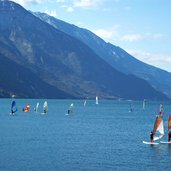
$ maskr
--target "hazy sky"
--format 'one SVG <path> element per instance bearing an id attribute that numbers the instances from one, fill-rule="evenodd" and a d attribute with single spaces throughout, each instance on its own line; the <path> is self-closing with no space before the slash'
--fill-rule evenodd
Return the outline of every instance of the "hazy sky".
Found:
<path id="1" fill-rule="evenodd" d="M 135 57 L 147 63 L 161 68 L 170 72 L 171 72 L 171 22 L 170 18 L 171 14 L 171 0 L 12 0 L 24 6 L 28 10 L 35 12 L 37 11 L 41 12 L 45 12 L 57 18 L 80 27 L 89 29 L 90 30 L 102 38 L 107 42 L 109 42 L 124 49 Z"/>

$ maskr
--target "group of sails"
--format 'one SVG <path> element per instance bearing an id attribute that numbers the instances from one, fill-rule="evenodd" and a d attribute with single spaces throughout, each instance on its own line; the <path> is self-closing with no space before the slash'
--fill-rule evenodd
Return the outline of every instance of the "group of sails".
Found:
<path id="1" fill-rule="evenodd" d="M 164 112 L 163 113 L 163 108 L 162 104 L 160 104 L 159 109 L 158 115 L 157 115 L 155 120 L 153 129 L 150 133 L 150 142 L 143 141 L 143 143 L 148 144 L 160 144 L 156 141 L 162 139 L 164 136 L 165 135 L 164 130 L 163 116 Z M 168 116 L 168 141 L 160 141 L 160 143 L 171 143 L 170 141 L 171 139 L 171 131 L 170 133 L 171 125 L 171 116 Z"/>
<path id="2" fill-rule="evenodd" d="M 14 114 L 18 111 L 15 100 L 13 100 L 11 106 L 11 113 L 9 114 L 14 115 L 16 115 Z M 46 100 L 43 105 L 43 110 L 41 114 L 47 114 L 48 110 L 48 104 Z M 25 113 L 29 111 L 31 106 L 29 105 L 31 104 L 27 104 L 23 109 L 23 113 L 24 111 Z M 39 103 L 38 101 L 34 109 L 35 114 L 36 113 L 38 113 Z"/>

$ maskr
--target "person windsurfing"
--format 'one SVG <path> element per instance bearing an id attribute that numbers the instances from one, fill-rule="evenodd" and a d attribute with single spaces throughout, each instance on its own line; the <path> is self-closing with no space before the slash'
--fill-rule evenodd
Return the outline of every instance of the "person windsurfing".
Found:
<path id="1" fill-rule="evenodd" d="M 150 133 L 150 141 L 153 142 L 154 142 L 153 137 L 154 139 L 154 134 L 152 130 Z"/>
<path id="2" fill-rule="evenodd" d="M 14 101 L 12 101 L 11 110 L 11 114 L 14 115 L 17 111 L 18 110 L 16 106 L 16 102 Z"/>

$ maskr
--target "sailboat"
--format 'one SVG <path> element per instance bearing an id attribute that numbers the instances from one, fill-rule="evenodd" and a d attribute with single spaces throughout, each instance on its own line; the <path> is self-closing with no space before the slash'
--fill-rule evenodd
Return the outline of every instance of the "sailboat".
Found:
<path id="1" fill-rule="evenodd" d="M 153 132 L 152 130 L 154 137 L 153 138 L 153 142 L 149 142 L 143 141 L 143 143 L 148 144 L 160 144 L 158 142 L 154 142 L 160 139 L 164 136 L 164 128 L 163 121 L 162 117 L 161 110 L 159 110 L 159 113 L 156 117 L 156 119 L 154 125 Z"/>
<path id="2" fill-rule="evenodd" d="M 67 115 L 71 114 L 73 111 L 74 103 L 71 103 L 66 114 Z"/>
<path id="3" fill-rule="evenodd" d="M 11 107 L 11 111 L 10 115 L 15 115 L 15 114 L 17 111 L 16 102 L 14 101 L 12 101 Z"/>
<path id="4" fill-rule="evenodd" d="M 98 96 L 96 96 L 96 104 L 98 104 Z"/>
<path id="5" fill-rule="evenodd" d="M 164 135 L 164 131 L 163 120 L 161 116 L 159 114 L 156 118 L 156 121 L 155 122 L 153 131 L 154 135 L 154 141 L 161 139 Z"/>
<path id="6" fill-rule="evenodd" d="M 171 116 L 168 116 L 168 135 L 169 137 L 169 135 L 171 132 L 170 133 L 171 125 Z M 160 143 L 165 144 L 171 144 L 170 140 L 169 139 L 171 138 L 168 137 L 168 141 L 160 141 Z"/>
<path id="7" fill-rule="evenodd" d="M 30 104 L 26 104 L 28 105 L 24 108 L 23 107 L 23 112 L 28 112 L 30 108 Z"/>
<path id="8" fill-rule="evenodd" d="M 43 105 L 43 110 L 42 114 L 47 114 L 48 110 L 48 105 L 46 100 Z"/>
<path id="9" fill-rule="evenodd" d="M 38 112 L 39 102 L 37 102 L 36 107 L 35 106 L 34 110 L 36 113 Z"/>
<path id="10" fill-rule="evenodd" d="M 132 102 L 129 107 L 129 112 L 133 112 Z"/>
<path id="11" fill-rule="evenodd" d="M 146 100 L 144 98 L 142 108 L 143 112 L 145 109 L 145 104 Z"/>
<path id="12" fill-rule="evenodd" d="M 84 108 L 86 105 L 86 99 L 84 102 Z"/>

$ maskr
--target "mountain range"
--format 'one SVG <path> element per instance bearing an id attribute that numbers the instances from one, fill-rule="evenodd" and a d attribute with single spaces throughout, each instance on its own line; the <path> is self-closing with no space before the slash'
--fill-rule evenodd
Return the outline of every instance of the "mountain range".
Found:
<path id="1" fill-rule="evenodd" d="M 121 71 L 106 59 L 111 52 L 111 50 L 106 51 L 106 48 L 115 47 L 120 52 L 128 54 L 121 49 L 109 44 L 107 44 L 101 39 L 92 33 L 90 31 L 73 26 L 73 29 L 78 29 L 78 37 L 73 34 L 73 30 L 69 27 L 73 25 L 71 25 L 61 21 L 60 30 L 59 26 L 50 24 L 42 18 L 40 19 L 41 14 L 39 17 L 26 10 L 21 6 L 11 1 L 0 1 L 0 76 L 1 80 L 0 87 L 0 97 L 8 97 L 14 94 L 18 97 L 31 98 L 93 98 L 97 95 L 103 98 L 117 98 L 141 100 L 143 99 L 164 100 L 168 100 L 168 97 L 157 89 L 152 85 L 143 79 L 138 77 L 134 74 Z M 96 50 L 94 46 L 101 47 L 101 41 L 105 44 L 104 51 L 100 50 L 103 54 L 103 59 Z M 63 23 L 67 25 L 70 32 L 66 32 L 66 27 L 62 28 Z M 55 19 L 48 16 L 49 19 Z M 128 64 L 126 60 L 124 64 Z M 111 53 L 116 53 L 116 50 Z M 82 30 L 84 33 L 82 36 Z"/>
<path id="2" fill-rule="evenodd" d="M 38 17 L 42 20 L 48 23 L 57 29 L 62 31 L 78 39 L 83 42 L 92 49 L 95 53 L 109 64 L 114 68 L 123 73 L 127 74 L 131 74 L 136 76 L 145 80 L 157 90 L 162 92 L 168 96 L 171 97 L 171 73 L 168 72 L 153 66 L 147 64 L 139 60 L 132 56 L 122 49 L 121 48 L 106 42 L 102 39 L 93 33 L 86 29 L 80 28 L 72 24 L 67 23 L 56 18 L 50 16 L 44 13 L 37 12 L 32 14 Z"/>

